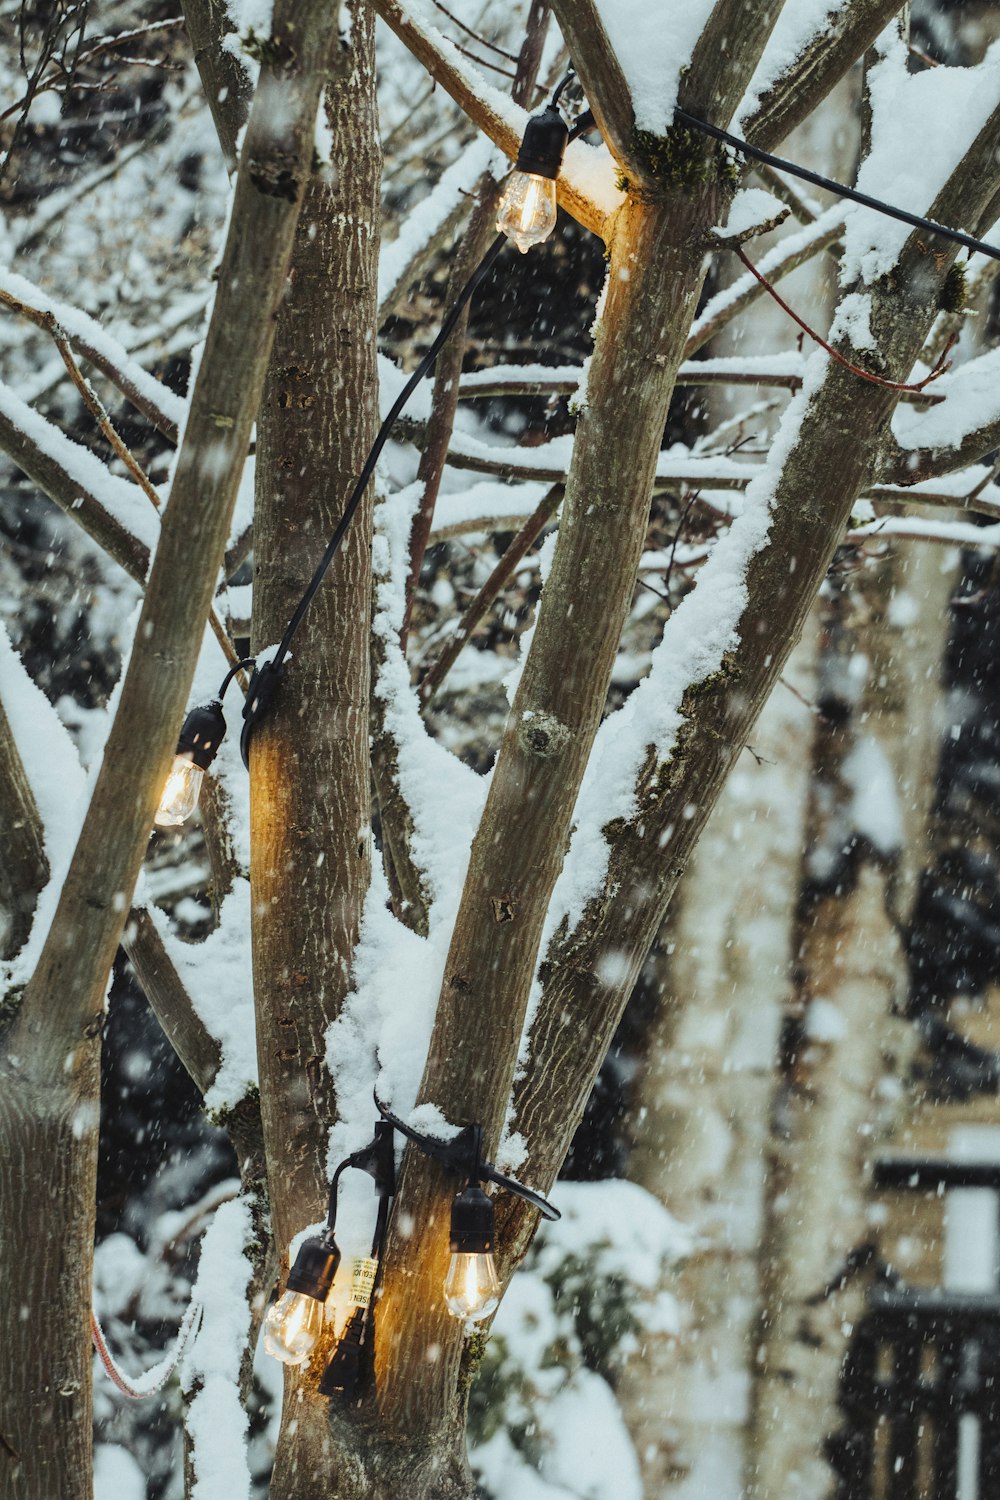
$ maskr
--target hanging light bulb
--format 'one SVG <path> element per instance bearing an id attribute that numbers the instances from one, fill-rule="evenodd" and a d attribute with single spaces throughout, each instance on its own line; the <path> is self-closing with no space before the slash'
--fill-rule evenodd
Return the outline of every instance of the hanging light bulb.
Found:
<path id="1" fill-rule="evenodd" d="M 556 183 L 568 136 L 568 129 L 557 108 L 551 106 L 529 119 L 515 166 L 507 181 L 499 207 L 496 228 L 516 244 L 521 253 L 547 238 L 556 224 Z"/>
<path id="2" fill-rule="evenodd" d="M 288 1277 L 285 1292 L 269 1310 L 264 1321 L 264 1342 L 266 1352 L 287 1365 L 297 1365 L 306 1361 L 318 1342 L 323 1326 L 325 1302 L 332 1285 L 341 1257 L 331 1232 L 327 1231 L 323 1235 L 307 1239 L 300 1248 Z"/>
<path id="3" fill-rule="evenodd" d="M 189 710 L 181 731 L 172 767 L 167 779 L 154 819 L 157 827 L 175 827 L 183 823 L 196 807 L 205 772 L 214 759 L 227 729 L 220 700 Z"/>
<path id="4" fill-rule="evenodd" d="M 449 1312 L 457 1318 L 471 1322 L 482 1320 L 495 1310 L 500 1300 L 500 1286 L 493 1254 L 495 1235 L 494 1212 L 492 1202 L 479 1186 L 472 1184 L 455 1197 L 452 1208 L 450 1249 L 451 1257 L 444 1285 L 444 1295 Z"/>

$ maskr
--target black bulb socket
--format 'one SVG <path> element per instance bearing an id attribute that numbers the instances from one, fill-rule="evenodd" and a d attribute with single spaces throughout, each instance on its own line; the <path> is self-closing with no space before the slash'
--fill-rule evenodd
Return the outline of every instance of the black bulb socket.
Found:
<path id="1" fill-rule="evenodd" d="M 190 710 L 185 719 L 178 742 L 176 753 L 186 757 L 202 770 L 207 770 L 215 758 L 226 732 L 226 723 L 221 704 L 217 699 L 207 704 L 198 706 Z"/>
<path id="2" fill-rule="evenodd" d="M 557 109 L 550 105 L 542 112 L 531 117 L 527 123 L 515 167 L 517 171 L 549 179 L 557 179 L 568 139 L 568 127 Z"/>
<path id="3" fill-rule="evenodd" d="M 473 1184 L 457 1195 L 453 1201 L 451 1216 L 450 1249 L 453 1254 L 484 1254 L 493 1252 L 495 1241 L 495 1218 L 493 1205 L 490 1199 L 479 1186 Z"/>
<path id="4" fill-rule="evenodd" d="M 286 1290 L 307 1295 L 321 1302 L 325 1302 L 333 1283 L 341 1258 L 341 1254 L 332 1235 L 328 1234 L 307 1239 L 298 1250 L 294 1264 L 287 1279 Z"/>
<path id="5" fill-rule="evenodd" d="M 318 1389 L 320 1394 L 328 1398 L 339 1397 L 348 1401 L 355 1396 L 361 1375 L 364 1338 L 365 1311 L 358 1308 L 349 1320 L 319 1383 Z"/>

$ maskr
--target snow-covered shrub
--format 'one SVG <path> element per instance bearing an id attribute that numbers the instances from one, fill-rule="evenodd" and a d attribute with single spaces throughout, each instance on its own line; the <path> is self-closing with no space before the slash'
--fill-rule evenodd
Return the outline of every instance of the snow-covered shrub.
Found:
<path id="1" fill-rule="evenodd" d="M 640 1351 L 644 1336 L 675 1332 L 679 1323 L 677 1301 L 668 1284 L 673 1270 L 692 1245 L 689 1233 L 644 1189 L 623 1179 L 598 1182 L 560 1184 L 553 1195 L 563 1215 L 557 1224 L 544 1223 L 525 1262 L 515 1276 L 496 1319 L 470 1399 L 470 1431 L 473 1465 L 490 1500 L 597 1500 L 642 1500 L 638 1464 L 614 1395 L 615 1376 L 627 1358 Z"/>

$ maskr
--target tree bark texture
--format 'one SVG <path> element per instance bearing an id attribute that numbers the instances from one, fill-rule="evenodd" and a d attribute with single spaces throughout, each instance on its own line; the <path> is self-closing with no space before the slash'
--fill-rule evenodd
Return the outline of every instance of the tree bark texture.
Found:
<path id="1" fill-rule="evenodd" d="M 720 213 L 718 195 L 712 191 L 651 204 L 631 200 L 623 209 L 612 235 L 608 298 L 591 365 L 588 405 L 580 418 L 553 568 L 545 587 L 533 642 L 505 731 L 485 810 L 475 839 L 420 1096 L 437 1104 L 450 1120 L 483 1122 L 488 1156 L 498 1143 L 545 912 L 562 859 L 575 797 L 601 715 L 645 536 L 653 475 L 675 371 L 701 284 L 701 257 L 689 249 Z M 447 1245 L 447 1214 L 454 1187 L 431 1163 L 408 1157 L 401 1187 L 400 1206 L 422 1229 L 417 1239 L 392 1234 L 381 1313 L 380 1402 L 389 1429 L 412 1434 L 450 1425 L 462 1346 L 461 1328 L 445 1315 L 440 1295 Z M 439 1353 L 429 1368 L 425 1350 L 433 1345 Z"/>
<path id="2" fill-rule="evenodd" d="M 37 899 L 48 877 L 48 867 L 37 806 L 15 743 L 3 702 L 0 697 L 0 842 L 4 855 L 0 868 L 0 958 L 11 958 L 18 952 L 28 936 Z"/>
<path id="3" fill-rule="evenodd" d="M 274 711 L 254 734 L 251 751 L 253 961 L 262 1114 L 273 1220 L 279 1254 L 286 1263 L 290 1239 L 326 1211 L 328 1133 L 336 1117 L 336 1087 L 325 1062 L 325 1036 L 351 986 L 350 964 L 371 868 L 369 733 L 372 509 L 369 491 L 297 635 Z M 265 386 L 258 428 L 253 644 L 257 651 L 279 639 L 339 519 L 374 435 L 378 406 L 375 340 L 380 167 L 374 72 L 374 16 L 358 3 L 352 9 L 351 43 L 335 55 L 325 108 L 334 146 L 331 170 L 308 188 Z M 276 1500 L 333 1494 L 342 1463 L 332 1449 L 329 1402 L 315 1395 L 316 1372 L 290 1372 L 271 1493 Z"/>
<path id="4" fill-rule="evenodd" d="M 633 1131 L 628 1173 L 694 1231 L 698 1244 L 678 1275 L 677 1289 L 685 1320 L 680 1337 L 650 1336 L 625 1371 L 617 1392 L 642 1466 L 646 1494 L 680 1500 L 740 1500 L 749 1404 L 749 1348 L 759 1301 L 757 1254 L 763 1210 L 770 1105 L 784 1011 L 790 998 L 796 908 L 814 721 L 816 626 L 814 613 L 754 729 L 753 753 L 745 753 L 728 780 L 688 867 L 659 939 L 663 991 L 632 1103 Z"/>
<path id="5" fill-rule="evenodd" d="M 762 1298 L 746 1491 L 757 1500 L 818 1500 L 832 1488 L 823 1445 L 839 1424 L 837 1400 L 841 1364 L 864 1301 L 868 1277 L 847 1278 L 843 1288 L 824 1294 L 845 1267 L 868 1260 L 879 1236 L 867 1179 L 901 1109 L 915 1036 L 901 1019 L 909 976 L 900 933 L 909 920 L 926 854 L 942 715 L 942 668 L 954 567 L 937 552 L 912 544 L 900 546 L 874 577 L 862 577 L 840 600 L 829 649 L 829 718 L 820 724 L 799 923 L 797 1041 L 775 1119 L 761 1256 Z M 881 755 L 895 785 L 902 838 L 897 849 L 877 848 L 854 813 L 869 788 L 858 785 L 858 755 L 867 744 Z M 819 854 L 832 847 L 852 849 L 846 866 L 825 878 Z M 852 681 L 852 665 L 868 674 L 854 710 L 836 692 Z"/>
<path id="6" fill-rule="evenodd" d="M 323 76 L 329 19 L 325 6 L 277 7 L 274 58 L 263 67 L 248 134 L 207 342 L 122 695 L 88 811 L 52 926 L 0 1060 L 0 1157 L 3 1163 L 0 1253 L 13 1274 L 5 1287 L 0 1332 L 0 1463 L 9 1465 L 10 1494 L 20 1500 L 92 1500 L 89 1302 L 93 1244 L 100 1046 L 106 984 L 185 706 L 223 553 L 273 332 L 273 312 L 284 282 L 302 189 L 311 168 L 315 117 Z M 35 1373 L 45 1349 L 59 1382 L 42 1387 Z M 52 1454 L 63 1458 L 58 1489 L 53 1486 Z"/>
<path id="7" fill-rule="evenodd" d="M 531 1039 L 530 1065 L 514 1087 L 513 1125 L 528 1143 L 525 1177 L 543 1191 L 552 1183 L 582 1111 L 593 1080 L 680 875 L 737 754 L 741 750 L 801 628 L 843 533 L 855 498 L 867 483 L 898 396 L 894 391 L 862 381 L 840 365 L 831 362 L 806 411 L 775 488 L 768 545 L 754 556 L 747 571 L 748 601 L 737 627 L 740 643 L 714 677 L 687 691 L 680 708 L 684 722 L 667 759 L 650 756 L 637 787 L 638 815 L 623 826 L 604 829 L 611 848 L 607 876 L 575 930 L 557 933 L 541 963 L 543 995 Z M 931 325 L 948 257 L 935 259 L 915 235 L 907 242 L 893 274 L 872 291 L 873 329 L 882 368 L 897 379 L 910 369 Z M 947 222 L 985 220 L 991 208 L 992 161 L 1000 115 L 993 116 L 931 210 Z M 507 1216 L 512 1257 L 533 1231 L 533 1215 L 514 1205 Z M 623 978 L 611 988 L 600 977 L 608 960 L 616 964 Z"/>

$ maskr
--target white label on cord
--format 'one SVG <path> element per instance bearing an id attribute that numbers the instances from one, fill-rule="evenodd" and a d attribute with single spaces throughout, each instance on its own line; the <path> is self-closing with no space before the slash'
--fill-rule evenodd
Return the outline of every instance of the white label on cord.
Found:
<path id="1" fill-rule="evenodd" d="M 355 1257 L 352 1261 L 352 1276 L 350 1294 L 350 1304 L 356 1307 L 367 1308 L 370 1303 L 378 1267 L 378 1260 L 368 1257 Z"/>

